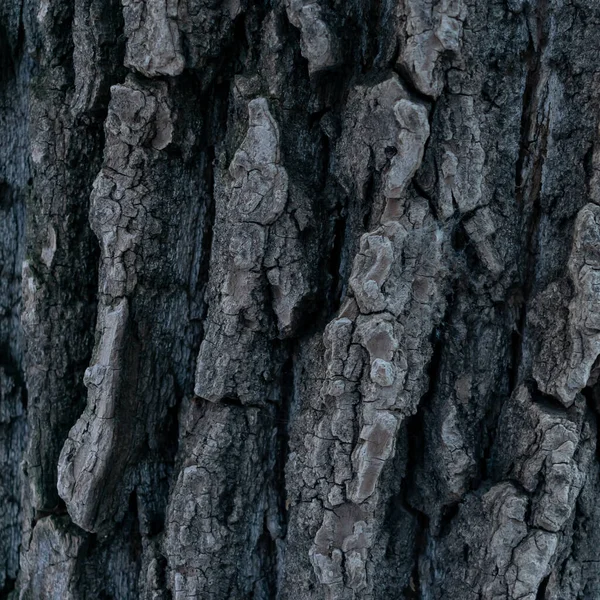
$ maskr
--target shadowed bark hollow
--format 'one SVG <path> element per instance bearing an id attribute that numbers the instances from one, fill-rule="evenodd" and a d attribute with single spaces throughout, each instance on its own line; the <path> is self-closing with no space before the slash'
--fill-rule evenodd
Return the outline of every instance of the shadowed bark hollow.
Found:
<path id="1" fill-rule="evenodd" d="M 27 600 L 388 600 L 600 600 L 600 462 L 596 439 L 600 400 L 600 70 L 600 4 L 594 0 L 0 0 L 0 531 L 0 598 Z"/>

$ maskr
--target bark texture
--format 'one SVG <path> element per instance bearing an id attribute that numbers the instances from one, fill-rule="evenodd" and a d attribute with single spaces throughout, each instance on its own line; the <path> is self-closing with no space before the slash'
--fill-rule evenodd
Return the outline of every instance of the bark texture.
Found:
<path id="1" fill-rule="evenodd" d="M 0 531 L 0 598 L 64 600 L 278 599 L 283 600 L 600 600 L 600 453 L 597 449 L 600 378 L 600 3 L 592 0 L 0 0 Z"/>

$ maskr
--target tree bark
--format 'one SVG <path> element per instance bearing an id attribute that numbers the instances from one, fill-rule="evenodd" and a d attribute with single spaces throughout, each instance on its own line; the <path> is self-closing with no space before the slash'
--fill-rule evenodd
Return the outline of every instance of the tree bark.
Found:
<path id="1" fill-rule="evenodd" d="M 600 454 L 597 450 L 597 421 L 600 408 L 600 70 L 600 5 L 594 0 L 183 0 L 0 0 L 0 598 L 74 600 L 265 599 L 582 600 L 600 599 Z"/>

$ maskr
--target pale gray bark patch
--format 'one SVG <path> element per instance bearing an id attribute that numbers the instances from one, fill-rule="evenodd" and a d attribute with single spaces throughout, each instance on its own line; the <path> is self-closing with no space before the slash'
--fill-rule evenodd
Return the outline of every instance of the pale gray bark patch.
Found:
<path id="1" fill-rule="evenodd" d="M 309 72 L 311 74 L 331 68 L 340 63 L 338 41 L 324 18 L 324 10 L 320 3 L 311 0 L 286 0 L 287 15 L 291 24 L 301 30 L 301 52 L 303 57 L 307 59 Z"/>
<path id="2" fill-rule="evenodd" d="M 467 15 L 466 4 L 461 0 L 408 0 L 402 3 L 405 13 L 405 27 L 399 32 L 403 42 L 399 57 L 399 64 L 404 67 L 418 90 L 427 96 L 438 97 L 443 88 L 443 72 L 439 64 L 440 57 L 446 51 L 456 52 L 460 48 L 463 23 Z"/>
<path id="3" fill-rule="evenodd" d="M 269 598 L 270 577 L 265 577 L 265 572 L 272 567 L 271 559 L 262 547 L 264 534 L 277 539 L 282 535 L 275 504 L 269 489 L 270 474 L 273 468 L 273 428 L 268 426 L 273 416 L 263 409 L 222 405 L 208 406 L 202 418 L 198 419 L 200 409 L 196 403 L 189 407 L 186 423 L 192 428 L 186 433 L 193 438 L 173 489 L 167 515 L 168 526 L 164 546 L 170 566 L 169 585 L 175 599 L 192 597 L 219 598 L 230 596 Z"/>
<path id="4" fill-rule="evenodd" d="M 286 228 L 289 232 L 291 255 L 294 249 L 292 236 L 298 237 L 291 221 L 278 227 L 288 201 L 288 175 L 281 163 L 279 128 L 270 112 L 266 98 L 255 98 L 248 103 L 248 131 L 227 169 L 222 194 L 218 201 L 215 227 L 217 231 L 213 245 L 215 259 L 211 272 L 215 299 L 209 307 L 207 331 L 201 346 L 197 365 L 195 395 L 214 402 L 226 397 L 236 397 L 244 402 L 259 404 L 264 401 L 266 386 L 255 386 L 252 374 L 257 364 L 266 365 L 261 374 L 266 384 L 274 376 L 269 371 L 270 358 L 269 339 L 274 337 L 274 325 L 264 306 L 269 302 L 265 274 L 272 288 L 273 308 L 281 332 L 291 329 L 294 305 L 303 294 L 302 276 L 293 265 L 302 257 L 280 270 L 277 259 L 287 243 Z M 247 361 L 248 354 L 254 354 L 256 362 Z"/>
<path id="5" fill-rule="evenodd" d="M 577 395 L 587 384 L 590 379 L 592 369 L 600 353 L 600 340 L 596 320 L 598 312 L 599 267 L 600 229 L 599 225 L 600 209 L 596 204 L 589 203 L 580 210 L 575 221 L 573 236 L 573 244 L 568 264 L 568 273 L 575 293 L 569 305 L 569 315 L 565 333 L 566 339 L 554 338 L 546 341 L 543 349 L 559 343 L 561 351 L 558 356 L 542 351 L 534 364 L 534 375 L 542 391 L 555 395 L 567 406 L 571 405 Z"/>

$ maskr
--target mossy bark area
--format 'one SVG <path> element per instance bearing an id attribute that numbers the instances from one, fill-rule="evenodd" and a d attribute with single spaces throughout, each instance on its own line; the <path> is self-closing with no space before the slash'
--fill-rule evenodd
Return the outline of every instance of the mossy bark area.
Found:
<path id="1" fill-rule="evenodd" d="M 178 0 L 0 0 L 0 529 L 0 596 L 14 599 L 113 600 L 223 599 L 346 600 L 402 598 L 430 600 L 588 600 L 600 597 L 600 464 L 596 448 L 600 362 L 600 74 L 600 5 L 594 0 L 272 0 Z"/>

